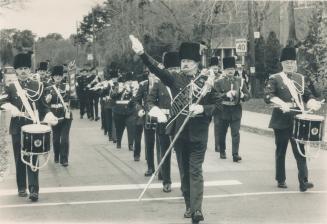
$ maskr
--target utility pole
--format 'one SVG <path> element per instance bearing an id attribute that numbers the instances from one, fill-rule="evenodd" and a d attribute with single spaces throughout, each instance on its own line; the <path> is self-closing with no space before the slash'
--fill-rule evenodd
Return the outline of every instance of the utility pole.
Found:
<path id="1" fill-rule="evenodd" d="M 256 90 L 255 92 L 256 87 L 255 68 L 255 50 L 254 33 L 253 28 L 252 17 L 253 1 L 251 0 L 249 1 L 248 2 L 248 32 L 249 50 L 248 54 L 249 58 L 248 57 L 250 76 L 249 74 L 251 92 L 252 96 L 256 97 Z"/>
<path id="2" fill-rule="evenodd" d="M 96 64 L 96 58 L 95 43 L 95 23 L 94 25 L 95 19 L 94 12 L 94 8 L 92 8 L 92 47 L 93 61 L 93 65 L 95 68 Z"/>

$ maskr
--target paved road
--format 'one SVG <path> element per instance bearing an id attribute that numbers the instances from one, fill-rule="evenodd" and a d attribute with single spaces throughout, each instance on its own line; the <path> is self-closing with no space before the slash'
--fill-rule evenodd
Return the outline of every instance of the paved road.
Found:
<path id="1" fill-rule="evenodd" d="M 40 178 L 41 190 L 39 203 L 30 203 L 28 199 L 16 197 L 14 169 L 11 169 L 4 182 L 0 183 L 0 217 L 1 223 L 14 222 L 77 222 L 136 223 L 190 223 L 191 220 L 183 219 L 184 205 L 179 188 L 179 177 L 175 155 L 173 153 L 172 168 L 173 191 L 168 194 L 162 192 L 160 183 L 156 180 L 140 203 L 136 199 L 148 179 L 143 174 L 146 169 L 146 164 L 144 160 L 144 151 L 140 162 L 134 162 L 132 153 L 127 150 L 126 135 L 121 149 L 117 150 L 113 144 L 108 142 L 99 127 L 100 123 L 79 119 L 75 110 L 75 119 L 72 126 L 71 135 L 71 147 L 70 166 L 66 168 L 54 163 L 52 157 L 47 167 L 41 171 Z M 241 154 L 244 160 L 239 164 L 233 163 L 230 149 L 227 153 L 228 160 L 220 160 L 214 150 L 214 138 L 211 130 L 204 168 L 205 186 L 205 198 L 203 207 L 206 223 L 327 223 L 326 205 L 327 199 L 326 151 L 322 151 L 318 158 L 309 161 L 310 179 L 315 183 L 315 187 L 312 191 L 305 193 L 299 193 L 298 188 L 296 166 L 291 150 L 288 151 L 287 164 L 287 181 L 289 188 L 285 190 L 278 189 L 274 180 L 274 151 L 273 138 L 241 131 Z M 227 144 L 230 145 L 230 137 Z"/>

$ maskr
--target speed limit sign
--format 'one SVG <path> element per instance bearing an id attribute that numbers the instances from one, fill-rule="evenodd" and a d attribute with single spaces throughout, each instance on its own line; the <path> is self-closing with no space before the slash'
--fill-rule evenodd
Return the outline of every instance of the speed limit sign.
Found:
<path id="1" fill-rule="evenodd" d="M 236 53 L 246 53 L 247 51 L 247 40 L 245 39 L 237 39 L 235 40 L 236 46 Z"/>

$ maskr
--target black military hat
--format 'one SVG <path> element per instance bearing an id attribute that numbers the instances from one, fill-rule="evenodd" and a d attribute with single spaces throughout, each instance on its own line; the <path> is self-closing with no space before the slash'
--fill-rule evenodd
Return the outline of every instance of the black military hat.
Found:
<path id="1" fill-rule="evenodd" d="M 46 62 L 40 62 L 38 70 L 46 71 L 48 68 L 48 63 Z"/>
<path id="2" fill-rule="evenodd" d="M 223 58 L 223 69 L 234 68 L 236 67 L 235 58 L 236 57 L 225 57 L 227 58 Z"/>
<path id="3" fill-rule="evenodd" d="M 181 63 L 180 63 L 181 61 L 179 55 L 179 53 L 177 52 L 165 52 L 163 55 L 163 60 L 162 58 L 163 64 L 165 67 L 166 68 L 176 67 L 180 67 Z"/>
<path id="4" fill-rule="evenodd" d="M 214 66 L 219 64 L 219 60 L 218 57 L 211 57 L 210 60 L 210 66 Z"/>
<path id="5" fill-rule="evenodd" d="M 52 72 L 51 75 L 53 76 L 58 75 L 59 76 L 63 76 L 64 69 L 62 65 L 57 65 L 59 66 L 55 66 L 52 68 Z"/>
<path id="6" fill-rule="evenodd" d="M 25 53 L 19 53 L 21 54 L 17 54 L 14 59 L 14 67 L 15 69 L 23 67 L 26 67 L 31 68 L 31 54 Z"/>
<path id="7" fill-rule="evenodd" d="M 296 60 L 296 49 L 293 47 L 285 47 L 282 51 L 281 53 L 280 62 L 288 60 Z"/>
<path id="8" fill-rule="evenodd" d="M 180 47 L 179 51 L 179 55 L 181 60 L 183 59 L 187 59 L 197 61 L 195 62 L 200 62 L 201 58 L 200 48 L 200 44 L 199 43 L 189 42 L 183 42 Z"/>

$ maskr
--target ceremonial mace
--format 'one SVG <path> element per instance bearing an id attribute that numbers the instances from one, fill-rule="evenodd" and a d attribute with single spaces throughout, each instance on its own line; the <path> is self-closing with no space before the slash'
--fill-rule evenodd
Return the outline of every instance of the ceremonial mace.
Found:
<path id="1" fill-rule="evenodd" d="M 190 112 L 189 112 L 186 117 L 184 121 L 176 134 L 173 139 L 170 145 L 165 154 L 158 165 L 157 169 L 155 171 L 152 175 L 146 186 L 141 193 L 138 198 L 138 201 L 141 201 L 142 198 L 148 188 L 158 173 L 166 158 L 171 151 L 176 141 L 183 130 L 185 126 L 194 113 Z M 210 91 L 211 87 L 211 85 L 208 81 L 209 79 L 213 79 L 214 78 L 214 74 L 212 70 L 209 70 L 210 74 L 203 88 L 199 97 L 196 101 L 195 104 L 198 104 L 202 98 L 206 95 L 206 93 Z M 192 99 L 192 91 L 193 81 L 191 81 L 190 90 L 190 99 Z"/>

